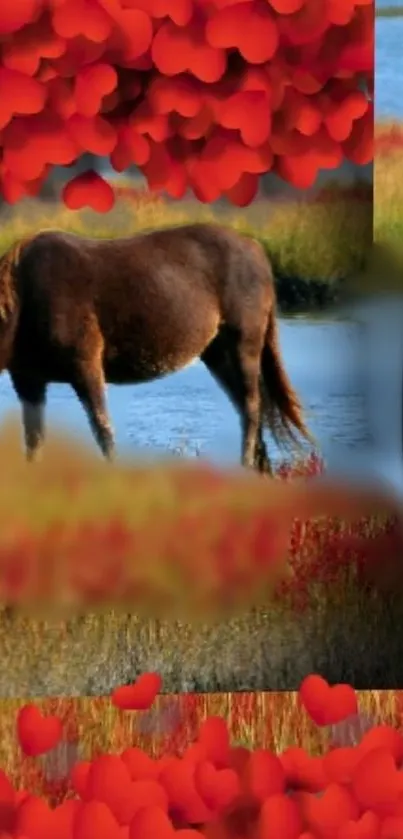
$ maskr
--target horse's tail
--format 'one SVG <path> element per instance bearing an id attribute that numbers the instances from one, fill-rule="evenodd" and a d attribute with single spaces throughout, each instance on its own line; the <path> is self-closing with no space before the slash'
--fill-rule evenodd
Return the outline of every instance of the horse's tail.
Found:
<path id="1" fill-rule="evenodd" d="M 275 307 L 273 306 L 270 312 L 261 362 L 262 385 L 263 419 L 269 427 L 275 439 L 278 444 L 292 443 L 298 447 L 302 444 L 297 435 L 315 445 L 315 441 L 304 421 L 302 405 L 292 385 L 284 368 L 280 351 L 278 329 Z"/>
<path id="2" fill-rule="evenodd" d="M 31 239 L 27 237 L 16 242 L 0 257 L 0 321 L 6 322 L 13 313 L 16 299 L 16 292 L 14 280 L 16 270 L 18 266 L 22 250 L 28 243 Z"/>

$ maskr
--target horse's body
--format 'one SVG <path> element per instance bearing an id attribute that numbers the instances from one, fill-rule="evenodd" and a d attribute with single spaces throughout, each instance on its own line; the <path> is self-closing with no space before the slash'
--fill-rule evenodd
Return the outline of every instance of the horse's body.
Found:
<path id="1" fill-rule="evenodd" d="M 11 249 L 0 262 L 0 371 L 7 369 L 22 405 L 28 458 L 32 459 L 44 437 L 43 409 L 49 382 L 70 383 L 86 410 L 95 436 L 105 456 L 111 456 L 114 443 L 105 400 L 105 382 L 120 384 L 145 382 L 178 370 L 199 356 L 239 410 L 243 429 L 242 463 L 268 470 L 269 463 L 262 435 L 262 424 L 266 418 L 273 432 L 293 436 L 293 428 L 308 438 L 300 404 L 285 374 L 279 353 L 275 309 L 275 293 L 270 266 L 260 245 L 226 228 L 201 224 L 162 230 L 118 240 L 95 240 L 55 231 L 43 231 Z"/>

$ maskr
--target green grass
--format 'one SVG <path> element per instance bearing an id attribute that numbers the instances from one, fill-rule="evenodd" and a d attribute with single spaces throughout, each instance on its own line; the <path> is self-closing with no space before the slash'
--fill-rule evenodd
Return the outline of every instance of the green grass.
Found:
<path id="1" fill-rule="evenodd" d="M 375 13 L 376 18 L 395 18 L 403 16 L 403 6 L 397 7 L 399 6 L 388 6 L 386 7 L 376 8 Z"/>
<path id="2" fill-rule="evenodd" d="M 173 205 L 162 201 L 119 199 L 113 210 L 104 217 L 90 211 L 72 212 L 65 209 L 59 204 L 51 205 L 32 200 L 23 201 L 17 208 L 7 208 L 0 229 L 0 252 L 6 250 L 16 239 L 36 232 L 43 227 L 57 227 L 84 235 L 99 237 L 128 236 L 142 230 L 181 224 L 191 221 L 217 221 L 235 228 L 260 240 L 271 260 L 278 283 L 279 304 L 285 310 L 317 308 L 336 299 L 342 282 L 359 271 L 372 238 L 372 210 L 369 196 L 333 185 L 315 200 L 302 199 L 289 201 L 263 200 L 241 212 L 230 208 L 204 207 L 193 201 Z"/>
<path id="3" fill-rule="evenodd" d="M 374 190 L 374 235 L 375 249 L 370 276 L 364 278 L 373 290 L 386 291 L 403 290 L 403 123 L 383 121 L 376 126 L 375 145 Z"/>

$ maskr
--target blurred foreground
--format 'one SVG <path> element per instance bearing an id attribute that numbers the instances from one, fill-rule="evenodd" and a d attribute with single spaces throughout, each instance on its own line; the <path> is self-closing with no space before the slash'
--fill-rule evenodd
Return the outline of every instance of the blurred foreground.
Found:
<path id="1" fill-rule="evenodd" d="M 17 429 L 6 426 L 0 436 L 0 456 L 5 480 L 0 487 L 0 597 L 5 607 L 0 619 L 0 696 L 105 694 L 118 683 L 132 680 L 141 671 L 158 669 L 167 691 L 292 690 L 308 672 L 317 671 L 332 681 L 347 681 L 359 688 L 403 688 L 403 653 L 400 633 L 395 631 L 403 615 L 401 583 L 401 535 L 398 502 L 375 487 L 366 489 L 319 478 L 321 464 L 313 455 L 306 463 L 280 466 L 277 480 L 239 472 L 219 472 L 204 464 L 177 460 L 148 467 L 128 463 L 110 469 L 84 449 L 54 438 L 46 444 L 43 463 L 33 468 L 23 462 Z"/>

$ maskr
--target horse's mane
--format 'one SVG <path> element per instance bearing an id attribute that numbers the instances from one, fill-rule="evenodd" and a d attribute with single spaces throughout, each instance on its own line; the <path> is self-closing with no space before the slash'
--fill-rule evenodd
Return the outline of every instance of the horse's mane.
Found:
<path id="1" fill-rule="evenodd" d="M 27 237 L 14 243 L 8 250 L 4 252 L 0 258 L 0 321 L 5 322 L 14 312 L 16 300 L 16 292 L 14 280 L 15 278 L 15 270 L 18 265 L 22 249 L 26 246 L 31 239 Z"/>

